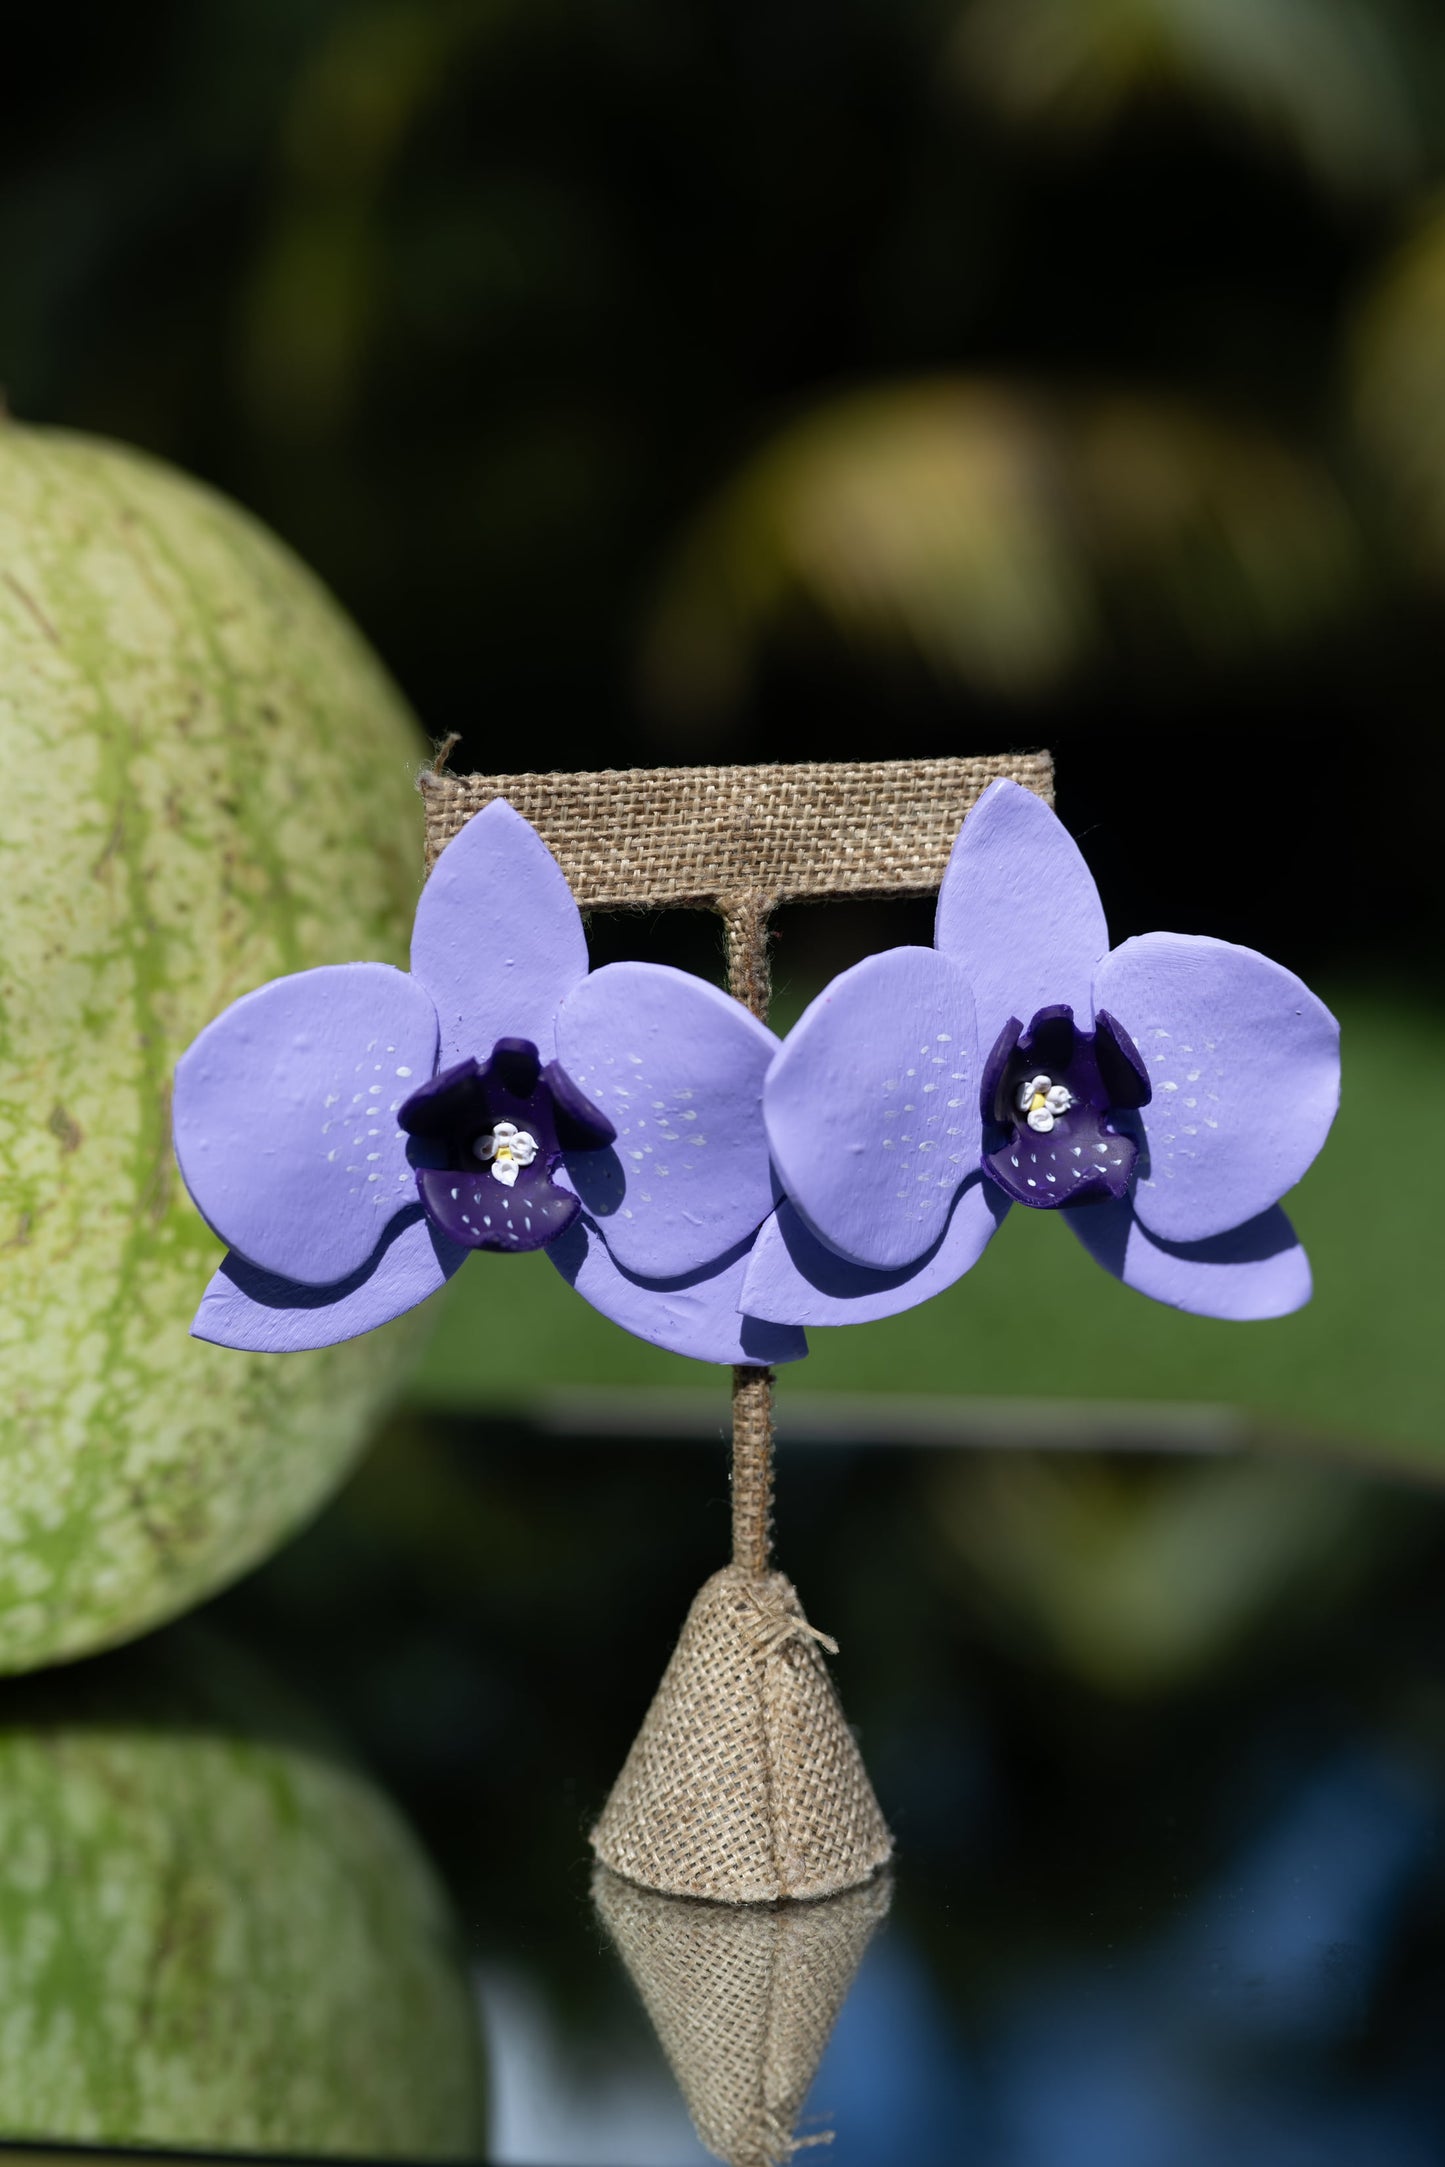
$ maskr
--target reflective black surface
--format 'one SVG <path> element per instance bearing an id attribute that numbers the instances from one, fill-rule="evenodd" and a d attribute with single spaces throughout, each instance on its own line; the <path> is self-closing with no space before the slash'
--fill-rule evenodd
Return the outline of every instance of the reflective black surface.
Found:
<path id="1" fill-rule="evenodd" d="M 780 2148 L 813 2060 L 796 2136 L 834 2132 L 828 2159 L 927 2167 L 1415 2167 L 1445 2159 L 1445 1893 L 1438 1845 L 1445 1780 L 1445 1602 L 1438 1498 L 1295 1462 L 799 1445 L 781 1458 L 779 1549 L 815 1620 L 841 1642 L 834 1671 L 899 1846 L 892 1882 L 860 1893 L 850 1918 L 743 1920 L 595 1887 L 586 1839 L 697 1586 L 725 1552 L 728 1501 L 722 1444 L 543 1438 L 524 1427 L 397 1422 L 342 1499 L 281 1557 L 202 1613 L 133 1650 L 0 1688 L 0 2125 L 11 2138 L 495 2161 L 513 2167 L 676 2167 L 706 2157 L 688 2118 L 739 2161 Z"/>

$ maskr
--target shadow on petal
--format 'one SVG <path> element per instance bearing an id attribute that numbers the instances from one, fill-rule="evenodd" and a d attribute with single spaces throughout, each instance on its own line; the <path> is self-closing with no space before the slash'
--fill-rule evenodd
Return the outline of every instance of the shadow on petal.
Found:
<path id="1" fill-rule="evenodd" d="M 722 1364 L 774 1365 L 802 1359 L 808 1351 L 805 1335 L 795 1324 L 779 1324 L 741 1312 L 742 1288 L 755 1237 L 751 1235 L 700 1269 L 668 1279 L 645 1279 L 625 1269 L 609 1251 L 601 1229 L 585 1215 L 545 1252 L 569 1285 L 608 1318 L 647 1342 L 693 1359 Z"/>
<path id="2" fill-rule="evenodd" d="M 614 1148 L 609 1148 L 567 1152 L 564 1159 L 567 1180 L 564 1186 L 570 1186 L 580 1200 L 584 1210 L 596 1219 L 609 1218 L 623 1205 L 627 1186 L 625 1172 Z"/>
<path id="3" fill-rule="evenodd" d="M 758 1316 L 812 1327 L 867 1322 L 890 1316 L 917 1305 L 946 1289 L 973 1267 L 1010 1208 L 1009 1201 L 992 1182 L 977 1174 L 960 1188 L 945 1232 L 925 1255 L 908 1266 L 886 1273 L 850 1263 L 820 1242 L 787 1200 L 760 1230 L 744 1282 L 744 1300 Z"/>
<path id="4" fill-rule="evenodd" d="M 1147 1231 L 1126 1201 L 1084 1207 L 1061 1214 L 1095 1261 L 1132 1288 L 1172 1307 L 1228 1321 L 1255 1321 L 1286 1315 L 1302 1307 L 1312 1294 L 1311 1268 L 1286 1213 L 1276 1205 L 1229 1231 L 1192 1243 L 1165 1241 Z"/>
<path id="5" fill-rule="evenodd" d="M 366 1265 L 344 1279 L 322 1287 L 291 1281 L 259 1268 L 234 1251 L 227 1255 L 208 1287 L 192 1325 L 192 1337 L 245 1351 L 290 1352 L 329 1346 L 385 1324 L 426 1299 L 457 1271 L 469 1252 L 435 1232 L 418 1202 L 396 1214 Z"/>

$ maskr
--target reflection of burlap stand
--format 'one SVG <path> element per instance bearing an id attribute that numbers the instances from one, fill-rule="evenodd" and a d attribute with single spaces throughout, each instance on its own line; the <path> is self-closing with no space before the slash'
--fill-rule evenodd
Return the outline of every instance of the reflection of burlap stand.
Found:
<path id="1" fill-rule="evenodd" d="M 808 1625 L 791 1583 L 771 1568 L 772 1374 L 764 1368 L 738 1367 L 733 1383 L 733 1563 L 705 1584 L 592 1839 L 601 1860 L 632 1881 L 673 1894 L 735 1903 L 821 1897 L 866 1881 L 890 1855 L 892 1844 L 820 1652 L 835 1645 Z M 937 887 L 962 818 L 992 780 L 1007 775 L 1051 798 L 1051 761 L 1035 757 L 506 776 L 424 775 L 429 866 L 470 815 L 503 795 L 543 834 L 583 910 L 713 907 L 724 919 L 730 992 L 765 1021 L 770 997 L 768 916 L 782 901 L 925 895 Z"/>
<path id="2" fill-rule="evenodd" d="M 801 2149 L 829 2141 L 828 2129 L 795 2136 L 795 2124 L 868 1942 L 887 1909 L 892 1888 L 886 1875 L 821 1903 L 762 1907 L 723 1906 L 644 1891 L 600 1866 L 594 1871 L 593 1897 L 648 2012 L 703 2146 L 733 2167 L 774 2167 Z"/>

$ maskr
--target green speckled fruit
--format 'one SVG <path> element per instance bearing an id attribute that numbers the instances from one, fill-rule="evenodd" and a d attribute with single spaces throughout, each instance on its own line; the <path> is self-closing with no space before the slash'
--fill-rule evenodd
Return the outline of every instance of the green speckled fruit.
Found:
<path id="1" fill-rule="evenodd" d="M 0 2138 L 418 2160 L 478 2158 L 484 2138 L 484 2085 L 476 2014 L 445 1902 L 409 1831 L 385 1798 L 226 1644 L 186 1626 L 177 1636 L 53 1680 L 12 1681 L 0 1702 Z"/>
<path id="2" fill-rule="evenodd" d="M 153 461 L 99 441 L 0 426 L 0 1670 L 23 1669 L 126 1638 L 193 1603 L 275 1547 L 326 1495 L 357 1450 L 417 1328 L 406 1321 L 336 1350 L 274 1357 L 241 1355 L 191 1341 L 188 1325 L 221 1251 L 180 1185 L 169 1142 L 169 1082 L 178 1054 L 235 996 L 282 972 L 364 957 L 403 963 L 422 851 L 415 725 L 373 656 L 306 569 L 237 508 Z"/>

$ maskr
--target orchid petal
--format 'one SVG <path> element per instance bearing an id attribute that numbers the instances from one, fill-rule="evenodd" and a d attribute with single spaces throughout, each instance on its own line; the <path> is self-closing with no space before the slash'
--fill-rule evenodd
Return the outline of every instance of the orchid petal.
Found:
<path id="1" fill-rule="evenodd" d="M 681 1276 L 717 1259 L 754 1231 L 776 1201 L 761 1107 L 763 1080 L 780 1042 L 738 1002 L 703 980 L 667 966 L 624 961 L 602 968 L 570 992 L 557 1017 L 558 1062 L 578 1088 L 617 1128 L 614 1149 L 567 1154 L 570 1182 L 593 1219 L 605 1219 L 607 1246 L 625 1270 L 653 1279 Z"/>
<path id="2" fill-rule="evenodd" d="M 810 1327 L 872 1322 L 916 1306 L 947 1288 L 974 1266 L 1009 1208 L 1008 1201 L 992 1183 L 976 1175 L 960 1191 L 943 1238 L 922 1261 L 895 1272 L 876 1272 L 847 1261 L 818 1241 L 786 1199 L 759 1230 L 743 1285 L 742 1301 L 752 1315 Z"/>
<path id="3" fill-rule="evenodd" d="M 1294 973 L 1249 949 L 1207 937 L 1154 933 L 1125 942 L 1104 961 L 1096 979 L 1096 1000 L 1120 1020 L 1144 1057 L 1153 1099 L 1133 1117 L 1144 1140 L 1133 1201 L 1140 1221 L 1162 1240 L 1195 1243 L 1261 1215 L 1300 1179 L 1325 1141 L 1339 1103 L 1339 1028 L 1333 1016 Z"/>
<path id="4" fill-rule="evenodd" d="M 418 900 L 411 949 L 411 971 L 432 997 L 440 1020 L 442 1067 L 472 1055 L 484 1060 L 498 1038 L 525 1038 L 537 1045 L 543 1065 L 555 1056 L 555 1015 L 562 998 L 587 974 L 588 955 L 580 914 L 564 876 L 541 837 L 505 799 L 495 799 L 472 817 L 443 851 Z"/>
<path id="5" fill-rule="evenodd" d="M 969 984 L 955 965 L 929 948 L 902 947 L 873 956 L 841 974 L 810 1006 L 783 1045 L 765 1080 L 764 1107 L 772 1156 L 791 1202 L 818 1238 L 849 1261 L 891 1272 L 922 1259 L 940 1240 L 961 1182 L 978 1169 L 981 1131 L 978 1064 Z"/>
<path id="6" fill-rule="evenodd" d="M 1071 1210 L 1061 1215 L 1094 1259 L 1130 1287 L 1164 1304 L 1206 1317 L 1232 1321 L 1264 1320 L 1292 1313 L 1308 1302 L 1313 1288 L 1308 1260 L 1285 1213 L 1276 1205 L 1235 1228 L 1189 1244 L 1166 1241 L 1148 1232 L 1127 1200 Z"/>
<path id="7" fill-rule="evenodd" d="M 979 1044 L 987 1050 L 1012 1016 L 1025 1025 L 1037 1011 L 1056 1005 L 1069 1005 L 1083 1030 L 1089 1028 L 1094 972 L 1109 948 L 1106 920 L 1094 880 L 1075 841 L 1047 805 L 1031 791 L 1012 781 L 993 782 L 963 823 L 940 888 L 934 944 L 966 973 L 973 990 Z"/>
<path id="8" fill-rule="evenodd" d="M 242 997 L 202 1031 L 177 1064 L 173 1117 L 175 1149 L 187 1186 L 204 1217 L 222 1239 L 260 1269 L 317 1287 L 334 1283 L 364 1266 L 388 1222 L 417 1196 L 397 1108 L 435 1066 L 437 1023 L 432 1001 L 411 977 L 384 964 L 327 966 L 275 980 Z"/>
<path id="9" fill-rule="evenodd" d="M 624 1269 L 611 1253 L 597 1222 L 584 1215 L 545 1252 L 571 1286 L 604 1315 L 633 1334 L 661 1348 L 705 1362 L 772 1366 L 801 1359 L 807 1354 L 806 1338 L 797 1326 L 768 1322 L 739 1312 L 750 1242 L 745 1240 L 724 1257 L 689 1275 L 648 1282 Z"/>
<path id="10" fill-rule="evenodd" d="M 382 1243 L 362 1269 L 327 1288 L 305 1285 L 265 1272 L 234 1252 L 224 1260 L 207 1289 L 191 1328 L 193 1337 L 230 1348 L 256 1352 L 291 1352 L 328 1346 L 357 1336 L 389 1322 L 430 1296 L 458 1269 L 468 1253 L 433 1232 L 418 1205 L 392 1222 Z"/>

